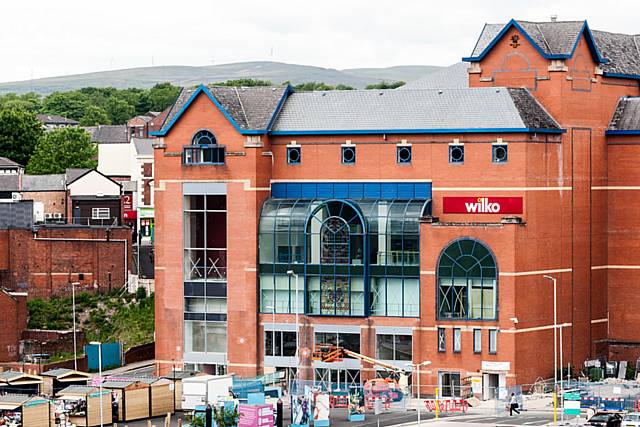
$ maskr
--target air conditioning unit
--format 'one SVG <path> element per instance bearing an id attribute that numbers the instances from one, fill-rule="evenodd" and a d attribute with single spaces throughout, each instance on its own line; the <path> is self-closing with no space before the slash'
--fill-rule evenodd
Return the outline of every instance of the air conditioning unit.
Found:
<path id="1" fill-rule="evenodd" d="M 54 213 L 53 216 L 54 219 L 60 219 L 62 218 L 62 214 L 60 213 Z"/>
<path id="2" fill-rule="evenodd" d="M 12 201 L 21 201 L 22 199 L 22 194 L 17 192 L 13 192 L 12 195 Z"/>
<path id="3" fill-rule="evenodd" d="M 45 219 L 51 219 L 53 218 L 53 214 L 51 213 L 45 213 L 44 216 Z"/>

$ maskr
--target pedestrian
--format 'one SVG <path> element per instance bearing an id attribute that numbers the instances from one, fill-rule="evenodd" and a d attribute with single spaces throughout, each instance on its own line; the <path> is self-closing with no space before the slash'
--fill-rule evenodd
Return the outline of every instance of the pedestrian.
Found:
<path id="1" fill-rule="evenodd" d="M 510 416 L 514 416 L 513 415 L 514 410 L 517 414 L 520 414 L 520 411 L 518 409 L 518 405 L 515 393 L 512 393 L 510 399 L 509 410 L 510 408 Z"/>

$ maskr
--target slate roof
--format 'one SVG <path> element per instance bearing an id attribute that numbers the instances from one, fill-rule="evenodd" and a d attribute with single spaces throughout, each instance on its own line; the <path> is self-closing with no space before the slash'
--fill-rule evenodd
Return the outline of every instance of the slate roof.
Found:
<path id="1" fill-rule="evenodd" d="M 0 372 L 0 380 L 5 381 L 11 381 L 24 375 L 22 372 L 9 370 L 9 371 Z"/>
<path id="2" fill-rule="evenodd" d="M 606 61 L 599 65 L 607 73 L 614 73 L 640 77 L 640 35 L 631 35 L 591 30 L 592 35 L 599 54 Z M 533 41 L 541 51 L 548 55 L 561 55 L 570 56 L 573 52 L 573 48 L 587 21 L 532 22 L 526 21 L 515 21 Z M 491 43 L 508 24 L 485 24 L 469 59 L 473 59 L 479 57 Z"/>
<path id="3" fill-rule="evenodd" d="M 58 392 L 58 395 L 68 395 L 66 394 L 75 395 L 84 395 L 89 394 L 97 390 L 97 388 L 92 386 L 75 385 L 71 385 Z"/>
<path id="4" fill-rule="evenodd" d="M 0 168 L 6 169 L 7 168 L 22 168 L 23 166 L 9 159 L 4 157 L 0 157 Z"/>
<path id="5" fill-rule="evenodd" d="M 149 138 L 141 139 L 143 138 L 132 138 L 137 155 L 148 156 L 153 156 L 153 139 Z"/>
<path id="6" fill-rule="evenodd" d="M 224 109 L 241 130 L 266 130 L 283 97 L 288 90 L 287 86 L 273 87 L 224 87 L 209 85 L 205 88 Z M 169 126 L 196 92 L 202 91 L 203 85 L 195 88 L 183 88 L 176 101 L 167 115 L 161 131 L 167 131 Z"/>
<path id="7" fill-rule="evenodd" d="M 20 191 L 20 178 L 18 174 L 0 174 L 0 191 Z"/>
<path id="8" fill-rule="evenodd" d="M 611 121 L 608 128 L 608 131 L 640 131 L 640 97 L 622 97 L 619 101 Z"/>
<path id="9" fill-rule="evenodd" d="M 64 117 L 59 115 L 47 114 L 37 114 L 37 120 L 44 124 L 61 125 L 71 125 L 76 126 L 80 123 L 78 121 Z"/>
<path id="10" fill-rule="evenodd" d="M 101 126 L 86 128 L 86 129 L 91 135 L 92 142 L 100 144 L 128 144 L 127 125 L 99 125 Z"/>
<path id="11" fill-rule="evenodd" d="M 388 131 L 399 133 L 426 130 L 433 132 L 463 130 L 511 129 L 524 131 L 528 128 L 559 131 L 560 127 L 526 89 L 510 89 L 494 87 L 490 88 L 399 90 L 361 90 L 293 93 L 288 97 L 273 127 L 273 133 L 321 132 L 338 133 L 345 131 L 373 132 Z"/>
<path id="12" fill-rule="evenodd" d="M 25 191 L 65 191 L 65 174 L 49 174 L 47 175 L 23 175 L 22 184 L 22 190 Z"/>
<path id="13" fill-rule="evenodd" d="M 70 169 L 66 169 L 65 175 L 67 184 L 70 184 L 76 180 L 90 171 L 92 169 L 84 168 L 68 168 Z"/>
<path id="14" fill-rule="evenodd" d="M 432 89 L 469 88 L 469 79 L 467 70 L 469 66 L 469 62 L 459 62 L 429 74 L 426 77 L 409 82 L 404 85 L 397 88 L 397 90 Z"/>
<path id="15" fill-rule="evenodd" d="M 71 369 L 65 368 L 55 368 L 57 369 L 52 369 L 41 373 L 41 376 L 57 377 L 61 375 L 63 375 L 70 372 L 75 372 Z"/>

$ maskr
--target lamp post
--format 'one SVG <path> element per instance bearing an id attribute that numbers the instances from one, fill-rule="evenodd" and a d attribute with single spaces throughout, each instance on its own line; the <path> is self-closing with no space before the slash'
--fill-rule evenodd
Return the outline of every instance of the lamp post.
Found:
<path id="1" fill-rule="evenodd" d="M 101 355 L 102 351 L 102 342 L 93 341 L 89 343 L 92 345 L 97 345 L 99 352 L 98 356 L 99 370 L 99 379 L 100 383 L 99 384 L 100 406 L 100 426 L 103 427 L 103 399 L 102 390 L 103 392 L 102 385 L 102 359 Z"/>
<path id="2" fill-rule="evenodd" d="M 553 277 L 548 275 L 544 275 L 543 278 L 550 280 L 553 284 L 553 299 L 554 321 L 554 390 L 557 386 L 557 279 Z"/>
<path id="3" fill-rule="evenodd" d="M 422 406 L 421 402 L 420 373 L 420 367 L 430 365 L 432 362 L 427 360 L 417 364 L 407 363 L 406 366 L 410 366 L 413 368 L 415 365 L 417 376 L 417 387 L 418 409 L 417 408 L 418 415 L 418 426 L 421 426 L 421 410 Z M 437 400 L 436 403 L 437 406 Z"/>
<path id="4" fill-rule="evenodd" d="M 75 293 L 75 285 L 79 284 L 79 282 L 71 282 L 72 294 L 72 300 L 73 322 L 73 337 L 74 359 L 74 370 L 78 371 L 77 370 L 77 350 L 76 327 L 76 316 Z"/>
<path id="5" fill-rule="evenodd" d="M 272 306 L 267 306 L 264 308 L 268 310 L 270 309 L 272 313 L 272 349 L 276 349 L 275 339 L 276 341 L 275 320 L 275 309 L 276 311 L 275 302 L 275 294 L 274 297 L 274 305 Z M 275 372 L 272 379 L 272 385 L 275 385 Z"/>
<path id="6" fill-rule="evenodd" d="M 300 332 L 299 327 L 299 300 L 298 296 L 299 284 L 299 275 L 292 270 L 287 270 L 287 276 L 295 278 L 295 297 L 296 301 L 295 308 L 296 335 L 296 364 L 297 362 L 296 378 L 299 378 L 300 361 L 299 348 L 299 336 Z"/>

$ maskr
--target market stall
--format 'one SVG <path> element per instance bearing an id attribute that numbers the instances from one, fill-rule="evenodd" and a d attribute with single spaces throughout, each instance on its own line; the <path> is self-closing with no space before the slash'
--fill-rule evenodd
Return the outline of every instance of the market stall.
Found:
<path id="1" fill-rule="evenodd" d="M 168 413 L 175 413 L 174 402 L 174 395 L 175 387 L 173 381 L 163 378 L 152 378 L 148 383 L 150 386 L 150 416 L 155 417 L 164 416 Z"/>
<path id="2" fill-rule="evenodd" d="M 53 396 L 61 390 L 70 385 L 87 385 L 87 383 L 92 377 L 92 375 L 87 373 L 65 368 L 60 368 L 47 371 L 42 373 L 43 382 L 42 393 L 48 395 Z"/>
<path id="3" fill-rule="evenodd" d="M 39 376 L 29 374 L 22 372 L 9 370 L 9 371 L 0 372 L 0 393 L 22 394 L 29 395 L 34 395 L 40 392 L 43 382 L 43 378 Z"/>
<path id="4" fill-rule="evenodd" d="M 124 422 L 141 419 L 149 417 L 150 409 L 150 394 L 149 385 L 143 382 L 134 379 L 128 380 L 117 380 L 107 379 L 102 385 L 103 389 L 109 390 L 113 395 L 114 400 L 117 402 L 118 414 L 118 421 Z"/>
<path id="5" fill-rule="evenodd" d="M 102 401 L 102 424 L 109 424 L 112 420 L 111 391 L 103 389 L 101 394 L 99 388 L 90 386 L 85 386 L 71 385 L 60 391 L 56 396 L 56 416 L 60 421 L 61 426 L 64 426 L 73 424 L 79 427 L 84 427 L 97 426 L 101 424 L 101 406 L 100 402 Z"/>
<path id="6" fill-rule="evenodd" d="M 196 375 L 196 372 L 184 371 L 170 371 L 172 372 L 162 377 L 173 382 L 174 384 L 173 392 L 174 406 L 175 411 L 182 411 L 182 402 L 183 392 L 182 379 L 192 377 Z"/>
<path id="7" fill-rule="evenodd" d="M 11 427 L 50 427 L 55 425 L 54 418 L 51 413 L 51 406 L 48 400 L 38 397 L 34 397 L 26 395 L 8 394 L 6 395 L 0 395 L 0 425 Z"/>

